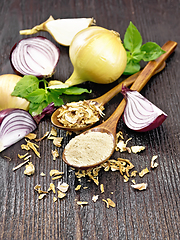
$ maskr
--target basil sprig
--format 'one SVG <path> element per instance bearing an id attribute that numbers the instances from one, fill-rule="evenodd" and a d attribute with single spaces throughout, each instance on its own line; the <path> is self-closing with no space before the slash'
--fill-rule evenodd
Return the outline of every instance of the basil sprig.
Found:
<path id="1" fill-rule="evenodd" d="M 140 33 L 136 27 L 131 21 L 125 33 L 123 43 L 127 53 L 127 65 L 125 70 L 123 74 L 126 75 L 130 75 L 135 73 L 139 71 L 141 67 L 140 65 L 140 61 L 142 61 L 142 60 L 146 62 L 154 60 L 160 56 L 165 52 L 159 45 L 154 42 L 148 42 L 142 45 L 142 37 Z"/>
<path id="2" fill-rule="evenodd" d="M 11 95 L 27 99 L 30 103 L 29 107 L 29 111 L 32 116 L 35 116 L 41 113 L 43 109 L 49 105 L 50 103 L 54 102 L 54 106 L 60 106 L 63 104 L 63 100 L 60 96 L 64 94 L 69 95 L 80 95 L 83 93 L 88 93 L 92 92 L 86 89 L 77 87 L 62 88 L 52 89 L 48 88 L 48 82 L 44 79 L 40 80 L 36 77 L 32 75 L 26 75 L 20 79 L 17 83 Z M 41 83 L 43 83 L 44 87 L 40 87 Z"/>

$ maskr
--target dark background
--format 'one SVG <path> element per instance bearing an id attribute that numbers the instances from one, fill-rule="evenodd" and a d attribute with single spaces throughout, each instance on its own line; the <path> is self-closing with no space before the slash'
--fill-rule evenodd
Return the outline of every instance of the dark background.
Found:
<path id="1" fill-rule="evenodd" d="M 104 184 L 105 193 L 101 194 L 98 186 L 84 178 L 81 179 L 82 188 L 78 193 L 74 189 L 79 183 L 75 177 L 74 172 L 61 159 L 63 149 L 71 137 L 66 135 L 66 131 L 58 130 L 58 136 L 64 137 L 62 148 L 59 149 L 60 157 L 54 162 L 51 153 L 53 146 L 51 141 L 45 140 L 40 143 L 41 160 L 32 153 L 31 160 L 36 168 L 35 174 L 29 177 L 24 175 L 24 166 L 13 173 L 12 168 L 22 162 L 16 155 L 24 152 L 19 148 L 23 140 L 0 153 L 0 222 L 1 226 L 0 239 L 83 239 L 129 239 L 165 239 L 178 240 L 180 235 L 180 211 L 179 207 L 180 193 L 180 127 L 179 123 L 180 113 L 179 105 L 180 89 L 179 83 L 180 69 L 179 65 L 180 53 L 178 45 L 173 55 L 168 59 L 166 68 L 160 73 L 152 78 L 141 93 L 157 106 L 169 115 L 167 119 L 158 129 L 145 133 L 136 133 L 126 128 L 121 119 L 118 125 L 117 131 L 122 130 L 126 138 L 133 137 L 129 145 L 146 145 L 146 150 L 138 154 L 132 154 L 116 152 L 112 157 L 118 157 L 127 158 L 135 165 L 135 169 L 139 171 L 146 167 L 150 169 L 149 165 L 153 155 L 158 155 L 159 168 L 152 170 L 142 179 L 136 178 L 137 182 L 148 182 L 148 188 L 144 191 L 137 191 L 131 188 L 131 181 L 125 183 L 119 172 L 107 172 L 101 171 L 99 175 L 99 181 Z M 162 46 L 168 39 L 180 43 L 180 0 L 153 0 L 149 1 L 133 0 L 108 0 L 104 1 L 86 0 L 58 0 L 51 1 L 45 0 L 40 1 L 34 0 L 29 1 L 23 0 L 0 0 L 0 74 L 13 73 L 9 60 L 9 53 L 14 44 L 26 36 L 19 36 L 19 30 L 30 28 L 45 21 L 51 15 L 55 18 L 95 17 L 97 25 L 118 31 L 122 39 L 130 21 L 137 27 L 143 37 L 143 43 L 153 41 Z M 46 191 L 51 181 L 49 174 L 50 169 L 58 169 L 64 172 L 63 181 L 68 183 L 70 187 L 66 197 L 54 203 L 52 192 L 44 200 L 38 201 L 38 195 L 33 189 L 36 184 L 40 184 Z M 68 47 L 59 46 L 48 33 L 41 32 L 37 35 L 44 36 L 51 40 L 60 48 L 61 56 L 53 78 L 64 81 L 71 75 L 73 68 L 68 55 Z M 87 98 L 99 96 L 117 84 L 122 78 L 112 84 L 103 86 L 87 82 L 81 85 L 92 90 L 92 94 L 83 96 Z M 113 112 L 122 98 L 121 93 L 106 105 L 106 118 Z M 37 133 L 39 137 L 51 129 L 52 125 L 48 117 L 40 123 Z M 110 198 L 116 203 L 116 207 L 108 209 L 102 199 Z M 75 199 L 89 202 L 88 206 L 81 207 L 77 205 Z M 99 195 L 99 199 L 95 204 L 91 199 L 93 195 Z M 47 173 L 45 177 L 40 176 L 41 172 Z M 6 157 L 12 158 L 10 162 Z M 86 185 L 89 189 L 83 189 Z"/>

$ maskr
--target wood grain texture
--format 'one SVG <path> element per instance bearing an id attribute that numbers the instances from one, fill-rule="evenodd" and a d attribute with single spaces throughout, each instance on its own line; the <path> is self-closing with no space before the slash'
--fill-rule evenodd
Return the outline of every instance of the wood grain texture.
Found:
<path id="1" fill-rule="evenodd" d="M 39 160 L 33 153 L 31 159 L 36 169 L 35 175 L 29 177 L 24 176 L 24 166 L 13 173 L 12 169 L 21 162 L 17 155 L 25 153 L 19 148 L 23 140 L 0 153 L 0 223 L 1 227 L 0 236 L 1 240 L 20 239 L 61 239 L 65 240 L 78 239 L 129 240 L 133 239 L 140 240 L 160 240 L 164 239 L 173 240 L 180 239 L 180 126 L 180 86 L 179 82 L 180 70 L 179 63 L 180 53 L 179 46 L 168 60 L 166 68 L 160 73 L 152 78 L 142 91 L 143 95 L 169 115 L 168 119 L 158 128 L 146 133 L 136 133 L 126 128 L 121 119 L 118 124 L 117 131 L 122 130 L 125 137 L 133 137 L 129 145 L 146 145 L 146 150 L 138 154 L 132 154 L 115 152 L 113 158 L 121 157 L 129 159 L 135 166 L 137 171 L 150 166 L 150 162 L 153 155 L 158 155 L 158 168 L 150 171 L 143 179 L 137 178 L 137 182 L 148 182 L 148 188 L 144 191 L 136 191 L 131 188 L 131 182 L 125 183 L 119 172 L 108 172 L 100 171 L 99 176 L 99 181 L 104 184 L 105 192 L 101 195 L 99 187 L 87 178 L 82 178 L 81 183 L 82 187 L 80 191 L 74 191 L 79 182 L 73 171 L 61 159 L 63 149 L 72 136 L 67 136 L 64 131 L 58 129 L 58 136 L 63 137 L 62 148 L 58 149 L 60 157 L 54 162 L 50 151 L 54 148 L 52 141 L 46 139 L 39 143 L 41 155 Z M 108 0 L 104 1 L 86 0 L 56 0 L 52 1 L 0 0 L 0 74 L 13 73 L 9 60 L 9 53 L 14 44 L 24 37 L 19 35 L 19 30 L 30 28 L 44 21 L 51 15 L 55 18 L 82 17 L 92 17 L 96 19 L 97 25 L 120 32 L 122 39 L 131 20 L 139 30 L 143 38 L 143 42 L 153 41 L 162 46 L 168 39 L 180 43 L 180 0 L 153 0 L 149 1 L 135 0 Z M 58 169 L 64 172 L 63 181 L 70 185 L 67 195 L 64 199 L 53 202 L 53 192 L 41 201 L 38 200 L 38 195 L 34 190 L 35 184 L 40 184 L 43 190 L 47 190 L 51 181 L 49 174 L 50 169 Z M 58 45 L 48 33 L 42 32 L 38 34 L 46 37 L 55 43 L 60 49 L 61 53 L 60 60 L 53 78 L 64 81 L 69 77 L 73 70 L 68 54 L 68 48 Z M 87 98 L 98 97 L 117 84 L 121 79 L 116 82 L 104 87 L 88 82 L 82 85 L 93 90 L 92 94 L 84 96 Z M 105 118 L 109 117 L 118 105 L 122 98 L 120 93 L 106 105 Z M 52 125 L 48 117 L 40 123 L 37 133 L 39 138 L 51 129 Z M 110 198 L 116 203 L 116 207 L 108 209 L 102 199 Z M 81 207 L 76 204 L 76 200 L 89 201 L 88 205 Z M 99 195 L 99 199 L 95 204 L 91 199 L 93 195 Z M 45 177 L 40 176 L 41 171 L 45 173 Z M 12 158 L 10 162 L 6 157 Z"/>

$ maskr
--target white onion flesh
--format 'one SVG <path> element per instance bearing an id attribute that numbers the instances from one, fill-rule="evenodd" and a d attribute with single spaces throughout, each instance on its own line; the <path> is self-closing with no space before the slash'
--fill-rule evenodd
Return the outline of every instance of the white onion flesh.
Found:
<path id="1" fill-rule="evenodd" d="M 10 55 L 11 63 L 14 69 L 19 73 L 23 75 L 33 75 L 39 77 L 47 77 L 52 76 L 52 75 L 57 64 L 59 60 L 60 52 L 59 50 L 52 42 L 45 38 L 38 36 L 40 37 L 35 37 L 24 39 L 20 41 L 13 48 Z"/>
<path id="2" fill-rule="evenodd" d="M 31 115 L 27 112 L 21 109 L 5 109 L 7 110 L 2 110 L 0 113 L 0 152 L 12 145 L 20 140 L 28 134 L 36 129 L 37 125 Z"/>
<path id="3" fill-rule="evenodd" d="M 131 129 L 136 131 L 143 132 L 151 130 L 161 125 L 163 121 L 167 118 L 167 114 L 157 107 L 138 92 L 137 91 L 133 91 L 126 88 L 123 88 L 122 92 L 126 99 L 126 105 L 123 116 L 123 119 L 127 127 Z"/>

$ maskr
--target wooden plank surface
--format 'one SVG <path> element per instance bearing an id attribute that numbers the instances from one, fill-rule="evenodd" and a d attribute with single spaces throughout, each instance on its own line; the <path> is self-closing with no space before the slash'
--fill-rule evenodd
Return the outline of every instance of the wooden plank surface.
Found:
<path id="1" fill-rule="evenodd" d="M 23 140 L 0 153 L 0 222 L 1 226 L 0 239 L 7 240 L 16 239 L 95 239 L 129 240 L 134 239 L 164 239 L 175 240 L 180 239 L 180 135 L 180 110 L 179 106 L 180 100 L 180 86 L 179 82 L 180 70 L 179 64 L 180 54 L 178 46 L 174 54 L 168 59 L 166 68 L 160 73 L 152 78 L 142 91 L 143 95 L 169 115 L 167 119 L 158 129 L 145 133 L 136 133 L 126 128 L 121 119 L 118 125 L 117 131 L 121 130 L 126 138 L 133 137 L 129 145 L 146 145 L 146 150 L 138 154 L 132 154 L 115 152 L 112 157 L 116 159 L 118 157 L 127 158 L 134 164 L 137 171 L 150 166 L 150 162 L 153 155 L 158 155 L 158 168 L 150 171 L 143 179 L 137 178 L 137 182 L 148 182 L 148 188 L 144 191 L 137 191 L 131 188 L 131 181 L 125 183 L 119 172 L 99 172 L 99 182 L 104 184 L 105 191 L 102 195 L 99 187 L 87 178 L 82 178 L 80 183 L 75 176 L 75 172 L 63 162 L 61 158 L 63 149 L 72 136 L 66 136 L 66 131 L 58 130 L 58 136 L 63 137 L 62 147 L 59 151 L 60 157 L 54 162 L 50 151 L 54 148 L 52 142 L 46 139 L 40 143 L 41 158 L 39 160 L 33 153 L 31 160 L 36 167 L 35 175 L 28 177 L 24 175 L 24 166 L 13 173 L 12 168 L 22 162 L 17 155 L 23 153 L 19 146 L 25 141 Z M 9 60 L 9 53 L 14 44 L 24 37 L 19 35 L 19 30 L 32 27 L 44 21 L 51 15 L 55 18 L 82 17 L 94 17 L 99 26 L 118 31 L 122 38 L 131 20 L 139 30 L 144 42 L 153 41 L 162 46 L 169 39 L 180 43 L 180 0 L 153 0 L 149 1 L 133 0 L 114 0 L 98 1 L 80 0 L 74 1 L 70 0 L 50 1 L 0 0 L 0 74 L 13 73 Z M 34 190 L 35 184 L 40 184 L 43 190 L 47 190 L 51 181 L 49 174 L 50 169 L 58 169 L 64 172 L 62 180 L 70 185 L 67 195 L 64 199 L 53 202 L 53 192 L 41 201 L 38 200 L 38 195 Z M 69 77 L 73 70 L 68 53 L 68 48 L 61 46 L 56 43 L 60 49 L 61 55 L 55 74 L 52 78 L 64 81 Z M 92 94 L 83 96 L 89 98 L 99 96 L 117 84 L 121 79 L 112 84 L 101 86 L 87 82 L 82 86 L 93 90 Z M 113 112 L 122 98 L 120 93 L 106 105 L 106 118 Z M 47 131 L 51 130 L 52 126 L 49 117 L 40 123 L 37 133 L 39 138 Z M 102 199 L 110 198 L 117 204 L 115 208 L 107 208 Z M 76 200 L 88 201 L 88 205 L 81 207 L 77 205 Z M 55 43 L 48 33 L 42 32 L 37 35 L 45 36 Z M 99 199 L 95 204 L 92 200 L 92 195 L 99 195 Z M 79 184 L 83 185 L 80 191 L 75 191 L 75 187 Z M 45 173 L 45 177 L 40 176 L 41 171 Z M 6 157 L 11 158 L 10 162 Z"/>

